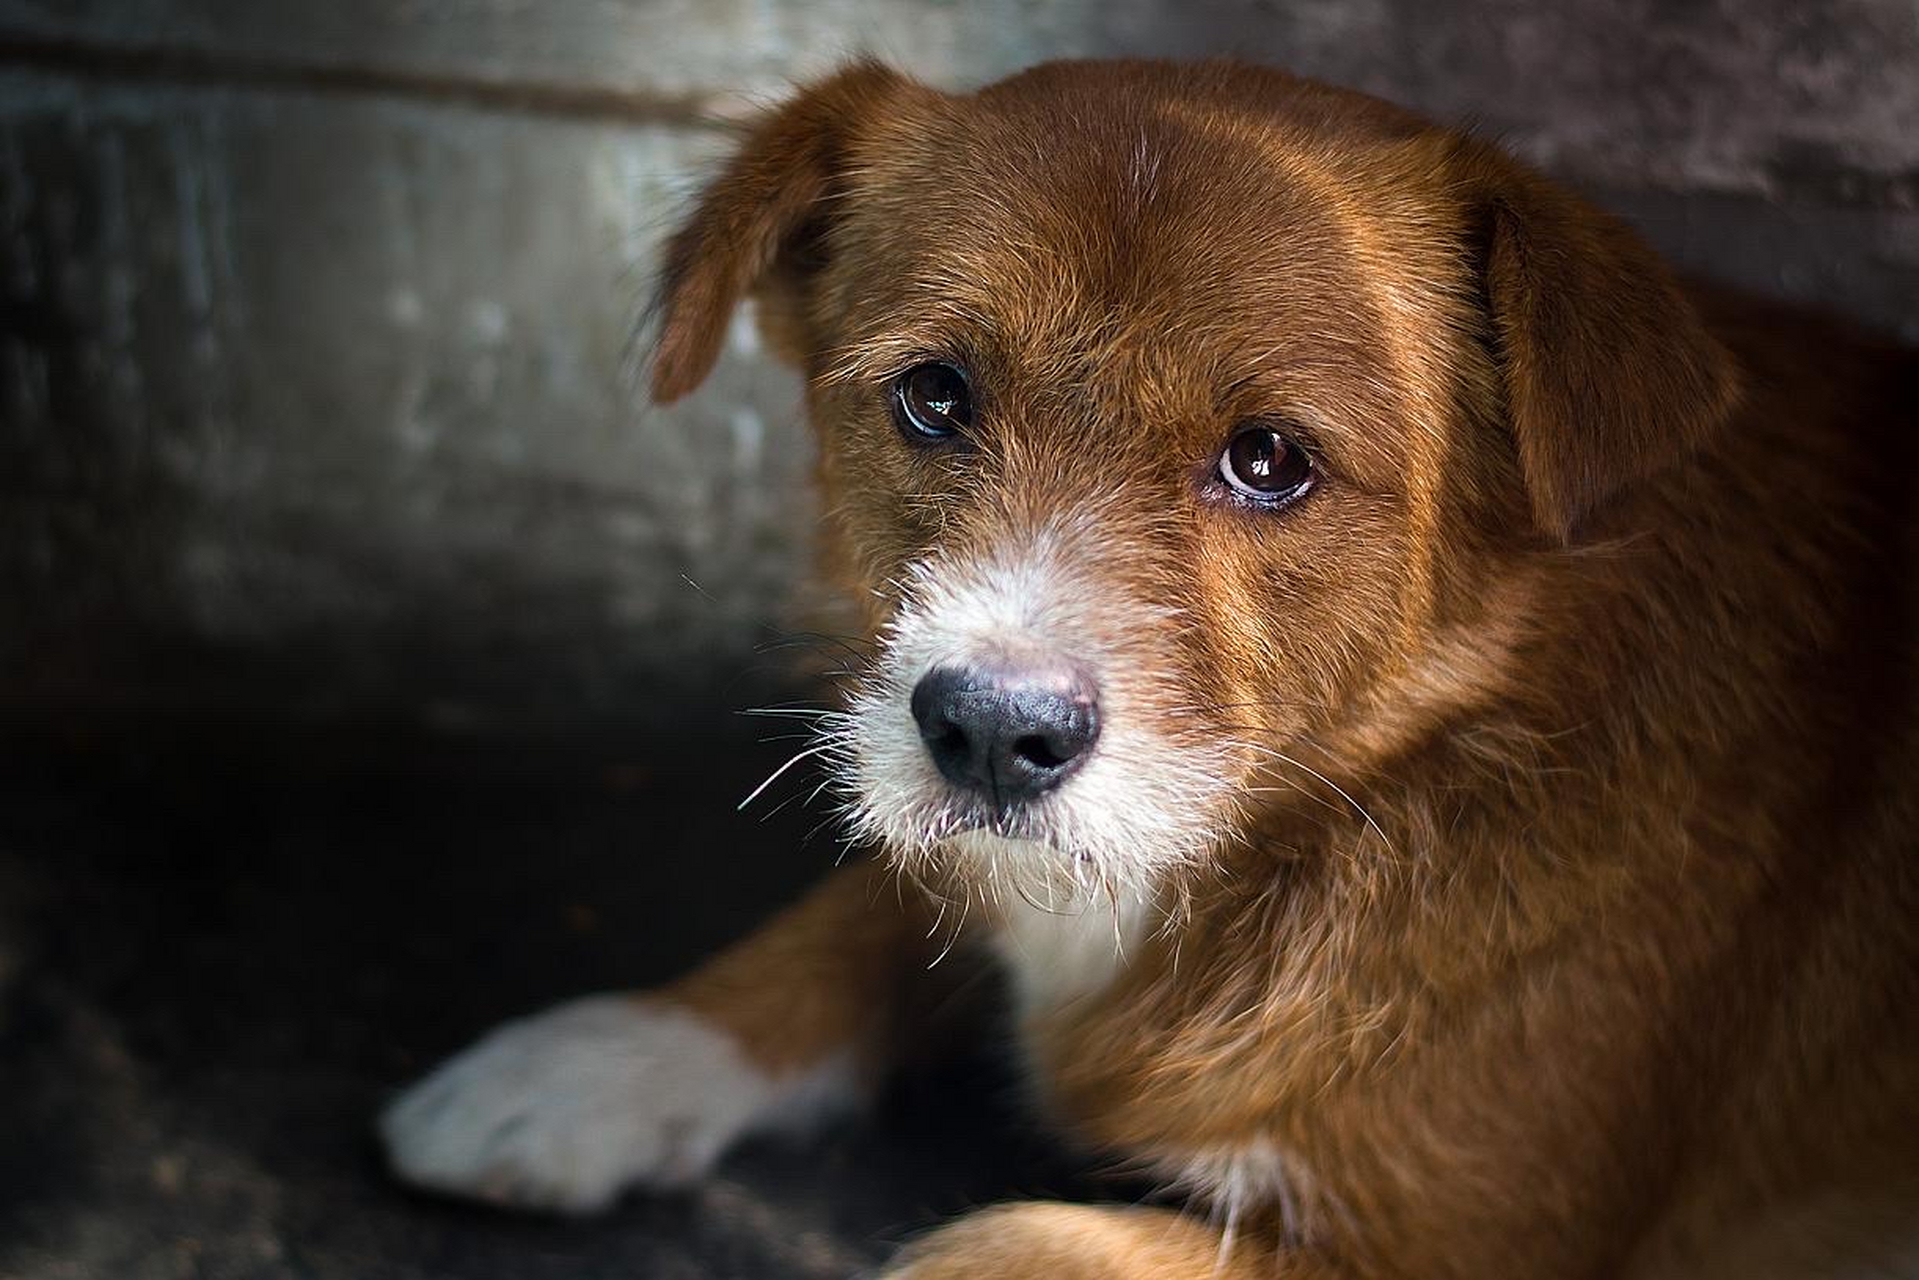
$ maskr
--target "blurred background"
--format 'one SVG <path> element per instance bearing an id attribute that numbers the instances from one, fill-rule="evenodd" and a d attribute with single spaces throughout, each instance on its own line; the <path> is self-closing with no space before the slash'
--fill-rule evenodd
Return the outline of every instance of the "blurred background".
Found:
<path id="1" fill-rule="evenodd" d="M 580 991 L 660 981 L 750 924 L 833 861 L 799 775 L 743 815 L 733 805 L 791 750 L 737 710 L 803 696 L 781 659 L 814 521 L 797 383 L 765 362 L 743 323 L 708 388 L 668 413 L 641 404 L 630 343 L 658 243 L 744 117 L 854 52 L 873 52 L 935 84 L 965 88 L 1053 56 L 1236 54 L 1364 89 L 1482 129 L 1632 220 L 1681 265 L 1919 340 L 1919 7 L 1907 0 L 1488 0 L 1025 0 L 0 0 L 0 1275 L 26 1277 L 840 1276 L 871 1263 L 907 1230 L 984 1198 L 1072 1182 L 1045 1159 L 987 1067 L 906 1085 L 871 1123 L 802 1151 L 751 1150 L 689 1198 L 633 1203 L 596 1225 L 528 1222 L 404 1196 L 380 1177 L 366 1122 L 388 1091 L 494 1021 Z M 955 1089 L 998 1119 L 953 1121 Z"/>

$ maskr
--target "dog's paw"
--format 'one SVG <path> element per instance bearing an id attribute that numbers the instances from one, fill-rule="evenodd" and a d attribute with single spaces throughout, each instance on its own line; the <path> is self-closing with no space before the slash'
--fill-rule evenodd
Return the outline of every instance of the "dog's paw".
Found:
<path id="1" fill-rule="evenodd" d="M 419 1187 L 507 1205 L 580 1214 L 602 1209 L 628 1186 L 673 1187 L 704 1175 L 731 1141 L 769 1117 L 784 1092 L 776 1081 L 744 1059 L 730 1037 L 695 1014 L 667 1003 L 622 996 L 595 996 L 501 1026 L 403 1093 L 381 1116 L 378 1127 L 396 1174 Z"/>

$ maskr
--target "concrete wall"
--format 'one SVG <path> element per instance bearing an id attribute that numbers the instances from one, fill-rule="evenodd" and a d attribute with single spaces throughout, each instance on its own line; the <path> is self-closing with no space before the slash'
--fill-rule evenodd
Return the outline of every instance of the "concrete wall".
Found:
<path id="1" fill-rule="evenodd" d="M 463 730 L 621 719 L 691 679 L 742 668 L 781 610 L 810 522 L 796 384 L 760 363 L 743 328 L 709 390 L 668 414 L 643 410 L 626 377 L 629 336 L 657 239 L 725 143 L 722 124 L 855 50 L 872 50 L 935 82 L 961 87 L 1054 55 L 1236 53 L 1360 87 L 1486 128 L 1637 221 L 1680 262 L 1778 294 L 1815 300 L 1919 340 L 1919 7 L 1907 0 L 1591 3 L 1586 0 L 1302 0 L 1294 4 L 1104 0 L 751 0 L 335 0 L 0 0 L 0 704 L 14 717 L 141 711 L 329 720 L 377 713 Z"/>

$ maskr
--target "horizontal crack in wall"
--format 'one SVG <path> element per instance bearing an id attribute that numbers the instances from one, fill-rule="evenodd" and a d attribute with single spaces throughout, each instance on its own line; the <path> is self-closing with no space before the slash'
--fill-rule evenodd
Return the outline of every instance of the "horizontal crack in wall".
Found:
<path id="1" fill-rule="evenodd" d="M 500 80 L 369 66 L 295 62 L 160 45 L 112 45 L 41 38 L 0 30 L 0 66 L 62 73 L 88 79 L 395 96 L 448 105 L 544 116 L 644 125 L 711 127 L 724 123 L 701 96 L 664 94 L 602 86 L 561 84 L 530 80 Z"/>

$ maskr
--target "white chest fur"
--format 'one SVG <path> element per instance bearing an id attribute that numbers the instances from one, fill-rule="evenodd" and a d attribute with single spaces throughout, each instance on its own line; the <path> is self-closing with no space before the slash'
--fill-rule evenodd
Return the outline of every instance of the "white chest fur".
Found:
<path id="1" fill-rule="evenodd" d="M 1014 996 L 1021 1018 L 1043 1013 L 1103 991 L 1126 966 L 1146 936 L 1150 914 L 1148 904 L 1138 899 L 1101 897 L 1076 900 L 1053 910 L 1017 900 L 1006 908 L 994 942 L 994 950 L 1010 976 Z"/>

